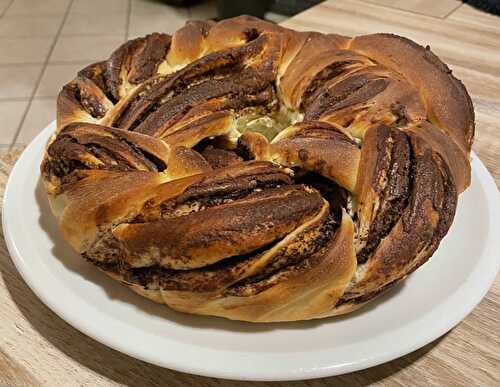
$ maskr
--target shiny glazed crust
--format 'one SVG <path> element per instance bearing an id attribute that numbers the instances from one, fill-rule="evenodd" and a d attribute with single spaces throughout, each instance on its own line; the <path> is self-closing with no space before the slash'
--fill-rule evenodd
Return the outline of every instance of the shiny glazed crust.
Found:
<path id="1" fill-rule="evenodd" d="M 63 88 L 58 97 L 57 132 L 48 144 L 41 170 L 48 196 L 64 237 L 86 259 L 139 294 L 180 311 L 257 322 L 304 320 L 342 314 L 355 310 L 405 278 L 431 256 L 452 224 L 458 196 L 470 183 L 469 155 L 474 135 L 474 111 L 465 87 L 430 50 L 397 35 L 375 34 L 352 38 L 336 35 L 293 31 L 255 18 L 243 16 L 218 22 L 189 22 L 172 36 L 156 33 L 124 43 L 107 60 L 88 66 Z"/>

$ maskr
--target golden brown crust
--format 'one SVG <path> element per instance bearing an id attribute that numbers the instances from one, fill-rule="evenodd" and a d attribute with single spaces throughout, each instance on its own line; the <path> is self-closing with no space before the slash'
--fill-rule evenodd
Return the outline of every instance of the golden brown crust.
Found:
<path id="1" fill-rule="evenodd" d="M 444 160 L 453 176 L 453 179 L 457 189 L 458 193 L 462 192 L 470 185 L 470 164 L 468 154 L 461 151 L 455 141 L 454 141 L 440 129 L 426 121 L 422 121 L 410 126 L 405 129 L 406 131 L 411 132 L 425 140 Z"/>
<path id="2" fill-rule="evenodd" d="M 222 297 L 209 293 L 167 290 L 150 290 L 140 285 L 128 282 L 123 276 L 114 272 L 106 271 L 106 273 L 119 280 L 139 294 L 156 302 L 164 303 L 177 310 L 191 313 L 220 316 L 232 319 L 259 322 L 271 322 L 301 320 L 325 317 L 335 314 L 334 306 L 344 291 L 356 269 L 356 261 L 352 243 L 354 228 L 351 218 L 344 214 L 340 228 L 324 247 L 316 253 L 304 260 L 302 264 L 280 273 L 273 278 L 274 284 L 266 289 L 255 294 L 245 296 L 231 295 Z"/>
<path id="3" fill-rule="evenodd" d="M 127 254 L 123 259 L 133 267 L 138 260 L 141 266 L 155 265 L 180 270 L 204 267 L 226 258 L 250 253 L 284 237 L 304 222 L 313 217 L 327 204 L 317 192 L 308 192 L 302 186 L 290 186 L 256 192 L 252 195 L 210 208 L 176 217 L 169 217 L 146 223 L 123 223 L 112 230 L 113 235 L 123 246 Z"/>
<path id="4" fill-rule="evenodd" d="M 407 39 L 388 34 L 374 34 L 352 38 L 338 35 L 294 31 L 246 15 L 221 21 L 191 21 L 173 35 L 156 33 L 126 42 L 106 60 L 86 67 L 58 94 L 57 133 L 48 144 L 41 171 L 54 214 L 58 217 L 63 235 L 76 250 L 103 271 L 145 297 L 181 311 L 257 322 L 301 320 L 344 314 L 357 309 L 402 280 L 428 260 L 451 226 L 458 196 L 470 183 L 469 153 L 474 133 L 474 112 L 466 89 L 431 51 Z"/>
<path id="5" fill-rule="evenodd" d="M 366 55 L 380 63 L 402 74 L 405 78 L 416 86 L 421 93 L 423 102 L 426 106 L 428 119 L 447 133 L 465 153 L 469 153 L 474 134 L 474 112 L 471 100 L 463 84 L 452 75 L 451 71 L 437 56 L 433 54 L 429 47 L 423 47 L 406 38 L 390 34 L 374 34 L 354 38 L 351 42 L 350 48 Z"/>

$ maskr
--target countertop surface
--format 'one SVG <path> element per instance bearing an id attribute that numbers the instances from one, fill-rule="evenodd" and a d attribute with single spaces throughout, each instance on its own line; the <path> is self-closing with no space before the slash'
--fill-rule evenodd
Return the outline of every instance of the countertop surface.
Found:
<path id="1" fill-rule="evenodd" d="M 305 386 L 361 385 L 408 386 L 500 386 L 500 334 L 498 324 L 500 317 L 500 276 L 477 308 L 449 333 L 419 350 L 391 362 L 362 371 L 336 377 L 307 381 L 275 383 L 236 382 L 195 376 L 157 367 L 132 358 L 111 349 L 81 334 L 50 311 L 30 290 L 20 277 L 10 259 L 2 237 L 0 247 L 0 386 L 245 386 L 260 385 Z M 500 18 L 486 14 L 454 0 L 414 0 L 410 1 L 382 0 L 359 1 L 351 0 L 337 0 L 323 3 L 284 22 L 285 26 L 297 29 L 356 35 L 377 32 L 390 32 L 406 36 L 424 45 L 429 44 L 434 52 L 450 65 L 455 75 L 464 82 L 473 100 L 476 113 L 476 137 L 474 149 L 494 177 L 498 186 L 500 182 L 500 39 Z M 9 172 L 22 150 L 21 145 L 0 152 L 0 194 L 2 196 Z"/>

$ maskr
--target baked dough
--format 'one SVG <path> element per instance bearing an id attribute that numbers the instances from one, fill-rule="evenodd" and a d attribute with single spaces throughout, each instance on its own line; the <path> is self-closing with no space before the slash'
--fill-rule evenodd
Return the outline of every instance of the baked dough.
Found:
<path id="1" fill-rule="evenodd" d="M 106 60 L 86 67 L 58 94 L 57 132 L 48 144 L 41 171 L 50 201 L 63 235 L 76 251 L 106 273 L 143 296 L 180 311 L 257 322 L 303 320 L 342 314 L 355 310 L 414 271 L 432 255 L 452 224 L 458 196 L 470 183 L 469 155 L 474 134 L 473 105 L 462 83 L 451 74 L 451 70 L 427 48 L 393 34 L 377 34 L 355 37 L 294 31 L 251 17 L 244 16 L 218 22 L 190 21 L 172 36 L 156 33 L 126 42 Z"/>

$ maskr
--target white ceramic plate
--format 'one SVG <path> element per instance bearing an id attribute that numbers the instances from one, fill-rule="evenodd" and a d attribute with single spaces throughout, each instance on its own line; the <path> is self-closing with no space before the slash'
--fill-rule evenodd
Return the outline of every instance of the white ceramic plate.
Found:
<path id="1" fill-rule="evenodd" d="M 35 138 L 19 159 L 8 180 L 4 200 L 3 225 L 6 241 L 13 260 L 24 279 L 37 295 L 57 314 L 82 332 L 115 349 L 154 364 L 194 374 L 233 379 L 268 380 L 290 380 L 323 377 L 359 370 L 391 360 L 415 350 L 444 334 L 465 317 L 485 295 L 499 270 L 498 238 L 500 234 L 500 196 L 492 178 L 476 155 L 472 156 L 472 185 L 460 198 L 457 212 L 452 228 L 431 260 L 412 275 L 400 286 L 365 308 L 348 316 L 307 322 L 257 325 L 214 318 L 181 314 L 142 298 L 107 277 L 74 253 L 60 236 L 40 181 L 39 166 L 46 141 L 55 129 L 54 122 Z"/>

